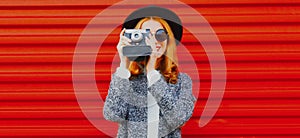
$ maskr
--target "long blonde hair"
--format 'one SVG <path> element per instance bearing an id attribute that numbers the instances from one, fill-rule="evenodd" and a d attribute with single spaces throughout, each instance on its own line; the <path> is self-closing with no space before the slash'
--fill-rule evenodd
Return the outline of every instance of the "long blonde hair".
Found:
<path id="1" fill-rule="evenodd" d="M 160 23 L 163 27 L 168 33 L 168 37 L 166 50 L 164 54 L 159 58 L 157 59 L 155 67 L 156 70 L 159 70 L 164 77 L 166 81 L 166 82 L 174 84 L 177 83 L 178 77 L 177 79 L 178 73 L 178 61 L 176 51 L 176 44 L 173 32 L 168 24 L 164 19 L 157 17 L 148 17 L 141 19 L 137 24 L 135 28 L 140 29 L 143 23 L 149 20 L 154 20 Z M 143 73 L 143 69 L 147 63 L 149 61 L 142 61 L 138 63 L 131 61 L 129 65 L 129 70 L 131 73 L 131 79 L 135 78 L 139 74 Z M 139 64 L 143 66 L 141 68 Z"/>

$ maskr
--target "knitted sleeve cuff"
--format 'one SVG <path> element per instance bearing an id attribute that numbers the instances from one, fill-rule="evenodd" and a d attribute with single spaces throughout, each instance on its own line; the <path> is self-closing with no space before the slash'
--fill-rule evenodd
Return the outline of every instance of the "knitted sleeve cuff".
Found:
<path id="1" fill-rule="evenodd" d="M 128 69 L 120 67 L 118 67 L 116 71 L 116 75 L 119 77 L 123 78 L 124 79 L 129 79 L 129 78 L 131 75 L 130 71 Z"/>
<path id="2" fill-rule="evenodd" d="M 159 72 L 155 70 L 151 71 L 147 74 L 148 85 L 148 88 L 151 86 L 160 79 L 160 75 L 161 76 Z"/>

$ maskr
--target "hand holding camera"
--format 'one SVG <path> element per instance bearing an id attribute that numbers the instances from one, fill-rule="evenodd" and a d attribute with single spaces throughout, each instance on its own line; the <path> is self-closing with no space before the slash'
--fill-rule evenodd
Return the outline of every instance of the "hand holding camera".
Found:
<path id="1" fill-rule="evenodd" d="M 128 38 L 124 36 L 125 28 L 121 31 L 120 36 L 120 38 L 118 43 L 117 48 L 119 54 L 120 60 L 120 67 L 128 68 L 129 64 L 129 59 L 125 56 L 123 54 L 123 47 L 126 46 L 130 45 L 131 39 Z"/>
<path id="2" fill-rule="evenodd" d="M 151 55 L 152 51 L 152 50 L 151 46 L 147 45 L 146 42 L 146 38 L 149 37 L 150 33 L 150 30 L 148 29 L 144 30 L 140 29 L 126 29 L 124 33 L 124 36 L 132 41 L 129 42 L 128 45 L 122 48 L 123 55 L 127 57 L 130 61 L 142 61 L 146 59 L 147 57 Z"/>

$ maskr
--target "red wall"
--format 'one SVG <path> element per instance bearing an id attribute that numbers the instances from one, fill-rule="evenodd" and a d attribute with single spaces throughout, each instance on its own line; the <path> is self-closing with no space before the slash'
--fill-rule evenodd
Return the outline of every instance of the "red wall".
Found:
<path id="1" fill-rule="evenodd" d="M 209 124 L 202 128 L 198 128 L 198 122 L 210 90 L 211 78 L 211 70 L 204 49 L 199 47 L 200 43 L 193 37 L 191 33 L 185 30 L 182 42 L 191 53 L 197 64 L 199 75 L 201 79 L 200 90 L 196 89 L 200 95 L 192 118 L 183 128 L 183 137 L 300 137 L 300 25 L 300 2 L 295 0 L 246 0 L 242 1 L 234 0 L 226 0 L 219 2 L 207 0 L 182 0 L 203 15 L 211 25 L 218 37 L 223 48 L 227 66 L 227 84 L 223 100 L 216 114 Z M 119 1 L 116 0 L 63 0 L 59 1 L 47 0 L 42 1 L 2 0 L 0 4 L 0 114 L 0 137 L 85 137 L 106 137 L 103 133 L 96 129 L 85 117 L 79 107 L 74 93 L 72 79 L 72 60 L 76 44 L 82 31 L 92 18 L 107 7 Z M 106 40 L 101 49 L 101 57 L 97 58 L 96 71 L 100 94 L 104 97 L 107 93 L 111 70 L 110 64 L 116 52 L 115 47 L 116 43 L 115 39 L 118 34 L 119 27 Z M 93 110 L 103 110 L 98 107 L 89 107 Z M 115 13 L 122 13 L 121 9 Z M 179 52 L 179 57 L 184 55 Z"/>

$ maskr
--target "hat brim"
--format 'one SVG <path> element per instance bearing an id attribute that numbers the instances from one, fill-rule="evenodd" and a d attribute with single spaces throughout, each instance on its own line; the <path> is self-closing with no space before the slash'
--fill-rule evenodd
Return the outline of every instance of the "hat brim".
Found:
<path id="1" fill-rule="evenodd" d="M 171 29 L 173 33 L 176 40 L 176 45 L 178 45 L 181 40 L 182 36 L 183 29 L 181 21 L 179 17 L 172 11 L 168 9 L 156 6 L 148 6 L 136 10 L 133 12 L 126 18 L 122 28 L 131 29 L 135 28 L 135 27 L 140 20 L 146 17 L 149 17 L 154 16 L 159 17 L 163 19 L 167 22 Z"/>

